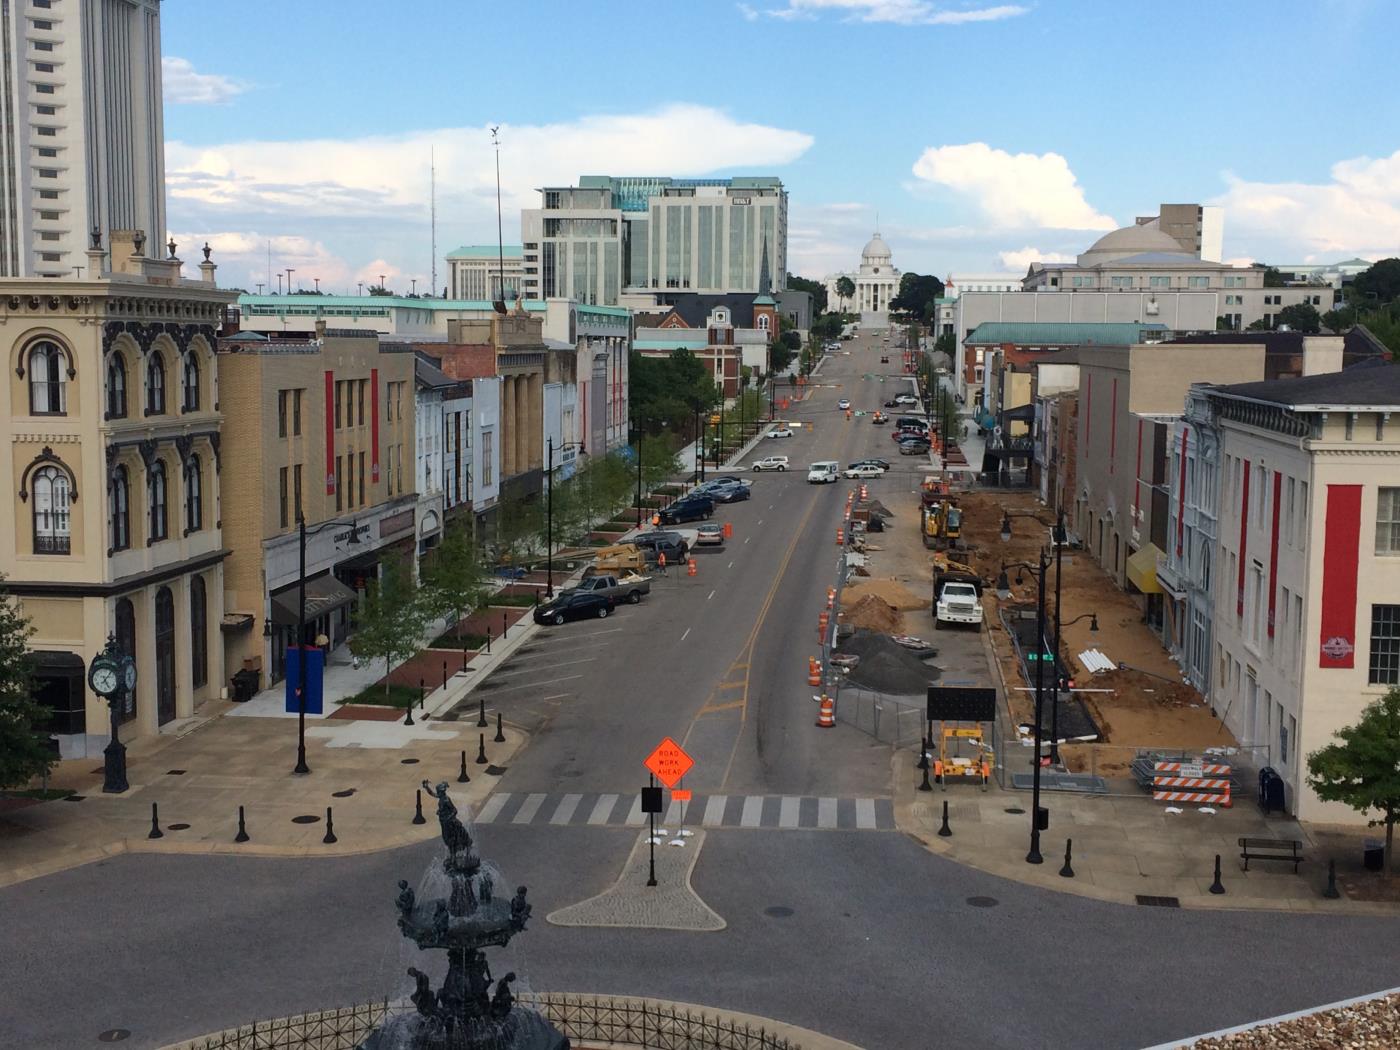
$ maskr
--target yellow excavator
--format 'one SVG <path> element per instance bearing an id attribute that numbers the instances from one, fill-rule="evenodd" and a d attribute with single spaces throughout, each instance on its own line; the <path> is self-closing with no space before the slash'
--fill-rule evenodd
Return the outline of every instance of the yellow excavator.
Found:
<path id="1" fill-rule="evenodd" d="M 921 509 L 921 532 L 923 542 L 926 548 L 937 550 L 955 549 L 960 545 L 961 529 L 961 509 L 949 499 L 943 499 L 924 505 Z"/>

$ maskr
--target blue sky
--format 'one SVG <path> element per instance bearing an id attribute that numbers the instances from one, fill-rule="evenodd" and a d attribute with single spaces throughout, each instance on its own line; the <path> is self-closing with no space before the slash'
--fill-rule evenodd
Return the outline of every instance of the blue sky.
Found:
<path id="1" fill-rule="evenodd" d="M 902 269 L 936 273 L 1020 269 L 1031 259 L 1073 256 L 1101 233 L 1169 201 L 1224 204 L 1226 258 L 1292 262 L 1400 254 L 1400 102 L 1392 89 L 1400 5 L 1386 0 L 1179 2 L 1169 5 L 1037 0 L 754 0 L 746 2 L 452 4 L 428 0 L 193 3 L 163 4 L 169 221 L 177 240 L 212 241 L 225 283 L 253 287 L 271 265 L 343 291 L 369 275 L 390 273 L 393 288 L 429 281 L 428 167 L 430 150 L 437 158 L 439 287 L 446 281 L 441 256 L 457 244 L 495 241 L 494 172 L 488 127 L 501 124 L 506 239 L 518 239 L 518 208 L 537 203 L 537 186 L 571 182 L 578 174 L 779 175 L 790 191 L 790 269 L 811 277 L 853 265 L 877 220 Z"/>

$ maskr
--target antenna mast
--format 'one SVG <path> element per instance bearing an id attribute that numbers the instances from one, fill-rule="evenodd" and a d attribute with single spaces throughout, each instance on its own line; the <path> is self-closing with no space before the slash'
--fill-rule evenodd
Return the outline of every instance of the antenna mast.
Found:
<path id="1" fill-rule="evenodd" d="M 503 315 L 507 312 L 504 287 L 503 235 L 501 201 L 499 155 L 499 126 L 493 126 L 490 130 L 495 154 L 498 231 L 498 268 L 499 296 L 494 303 L 495 309 Z"/>
<path id="2" fill-rule="evenodd" d="M 435 192 L 435 159 L 434 150 L 430 146 L 430 245 L 431 257 L 430 270 L 431 274 L 430 287 L 430 296 L 435 294 L 436 288 L 436 215 Z"/>

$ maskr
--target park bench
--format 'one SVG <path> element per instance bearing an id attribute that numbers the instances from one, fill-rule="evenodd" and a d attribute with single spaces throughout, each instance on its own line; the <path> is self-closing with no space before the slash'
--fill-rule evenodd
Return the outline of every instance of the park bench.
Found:
<path id="1" fill-rule="evenodd" d="M 1279 860 L 1293 863 L 1295 875 L 1300 863 L 1305 859 L 1301 853 L 1302 842 L 1298 840 L 1240 837 L 1238 841 L 1245 864 L 1245 870 L 1248 871 L 1250 859 Z"/>

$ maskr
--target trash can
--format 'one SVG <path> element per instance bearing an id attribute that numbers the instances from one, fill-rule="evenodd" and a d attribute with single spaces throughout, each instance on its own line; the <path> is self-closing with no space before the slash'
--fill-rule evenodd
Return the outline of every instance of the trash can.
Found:
<path id="1" fill-rule="evenodd" d="M 1365 839 L 1363 847 L 1363 865 L 1366 870 L 1379 872 L 1384 870 L 1384 840 L 1372 839 Z"/>
<path id="2" fill-rule="evenodd" d="M 1266 815 L 1275 810 L 1286 813 L 1285 784 L 1282 778 L 1273 767 L 1265 767 L 1259 771 L 1258 782 L 1258 801 L 1261 809 Z"/>
<path id="3" fill-rule="evenodd" d="M 1035 817 L 1036 827 L 1043 832 L 1049 830 L 1049 811 L 1047 807 L 1037 807 Z"/>
<path id="4" fill-rule="evenodd" d="M 253 670 L 245 669 L 237 672 L 232 676 L 232 692 L 231 699 L 237 702 L 245 702 L 252 699 L 259 690 L 260 682 L 260 672 Z"/>

